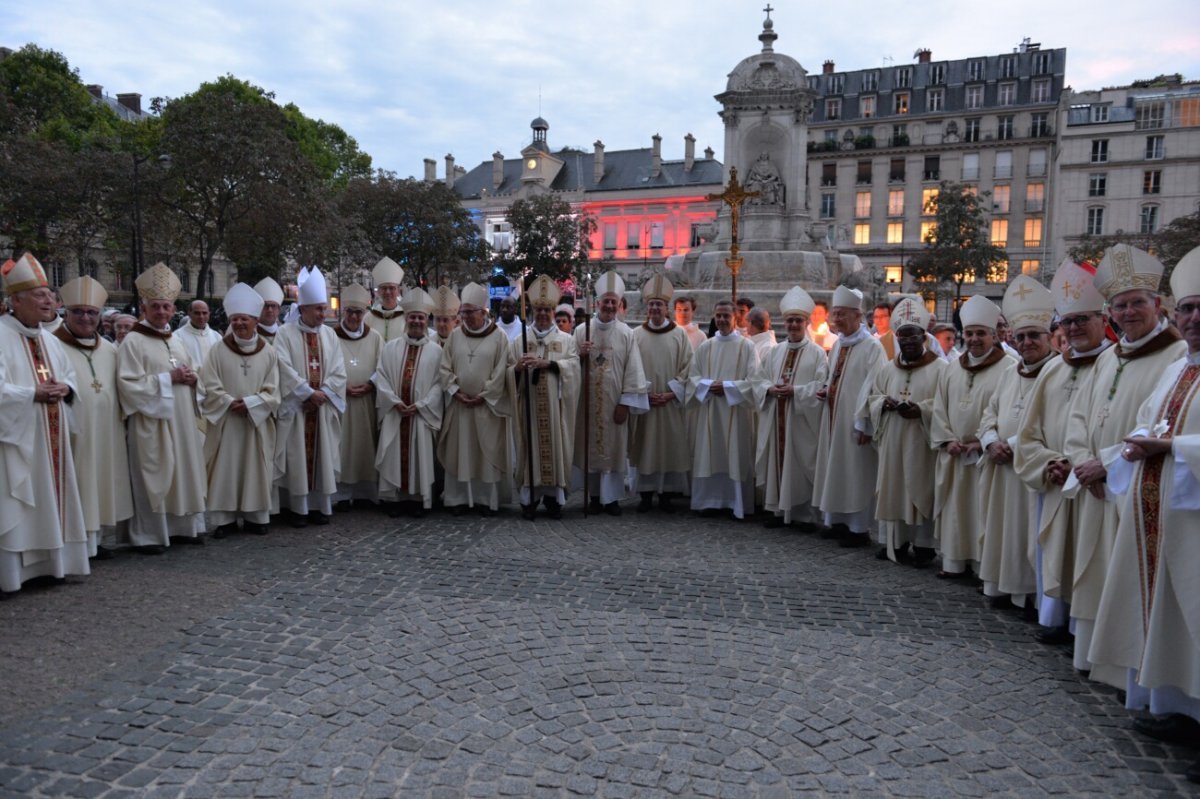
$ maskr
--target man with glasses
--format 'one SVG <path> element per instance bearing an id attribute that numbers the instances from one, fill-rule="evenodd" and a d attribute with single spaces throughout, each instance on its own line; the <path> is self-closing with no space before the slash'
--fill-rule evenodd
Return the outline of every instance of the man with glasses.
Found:
<path id="1" fill-rule="evenodd" d="M 512 368 L 517 362 L 510 351 L 508 336 L 487 316 L 488 292 L 484 286 L 472 282 L 461 290 L 460 325 L 450 335 L 442 356 L 440 379 L 446 397 L 443 421 L 437 444 L 437 456 L 445 470 L 444 505 L 458 515 L 478 505 L 485 516 L 494 516 L 501 505 L 512 501 L 512 457 L 509 428 L 513 411 L 513 387 Z"/>
<path id="2" fill-rule="evenodd" d="M 1061 327 L 1068 339 L 1069 350 L 1045 366 L 1030 395 L 1014 456 L 1014 467 L 1020 479 L 1040 496 L 1036 527 L 1035 566 L 1039 592 L 1038 605 L 1040 627 L 1035 637 L 1044 644 L 1070 643 L 1069 609 L 1074 581 L 1074 556 L 1078 509 L 1075 501 L 1064 496 L 1062 488 L 1071 472 L 1071 462 L 1065 453 L 1067 424 L 1075 404 L 1081 400 L 1096 360 L 1111 344 L 1106 335 L 1107 320 L 1103 312 L 1105 300 L 1094 286 L 1095 269 L 1066 259 L 1058 266 L 1050 288 Z"/>
<path id="3" fill-rule="evenodd" d="M 339 510 L 349 510 L 355 501 L 374 503 L 378 500 L 378 475 L 375 465 L 377 435 L 375 387 L 371 381 L 377 367 L 384 344 L 382 335 L 363 324 L 372 298 L 367 289 L 355 282 L 341 292 L 342 317 L 335 330 L 346 369 L 346 407 L 342 416 L 341 449 L 341 464 L 335 501 Z"/>
<path id="4" fill-rule="evenodd" d="M 54 334 L 62 343 L 82 388 L 72 406 L 78 427 L 73 449 L 75 470 L 88 538 L 89 556 L 103 558 L 111 557 L 111 551 L 101 545 L 102 534 L 115 535 L 115 528 L 134 514 L 124 426 L 117 389 L 117 347 L 99 335 L 100 310 L 107 299 L 107 293 L 99 282 L 88 276 L 74 278 L 59 290 L 67 311 L 64 322 Z"/>
<path id="5" fill-rule="evenodd" d="M 1092 670 L 1088 655 L 1100 600 L 1121 513 L 1107 486 L 1107 469 L 1120 458 L 1123 437 L 1136 427 L 1137 411 L 1169 364 L 1186 354 L 1186 347 L 1178 332 L 1160 317 L 1161 298 L 1158 291 L 1164 267 L 1155 257 L 1129 245 L 1120 244 L 1108 249 L 1097 268 L 1095 285 L 1108 301 L 1110 312 L 1123 333 L 1119 343 L 1099 356 L 1080 402 L 1073 406 L 1068 426 L 1065 453 L 1073 467 L 1063 489 L 1066 496 L 1076 498 L 1079 506 L 1071 613 L 1075 623 L 1075 668 L 1091 672 L 1092 678 L 1124 689 L 1127 677 L 1121 669 L 1107 666 Z"/>
<path id="6" fill-rule="evenodd" d="M 982 540 L 979 575 L 992 608 L 1017 607 L 1033 612 L 1036 597 L 1036 571 L 1029 556 L 1031 539 L 1036 527 L 1036 496 L 1020 479 L 1013 467 L 1013 455 L 1028 404 L 1039 374 L 1054 355 L 1050 345 L 1050 324 L 1054 314 L 1052 293 L 1032 277 L 1020 275 L 1010 283 L 1003 299 L 1004 316 L 1012 323 L 1014 343 L 1021 358 L 1014 374 L 1004 381 L 986 405 L 978 435 L 984 452 L 980 476 Z"/>
<path id="7" fill-rule="evenodd" d="M 1135 719 L 1133 727 L 1154 739 L 1196 747 L 1200 742 L 1200 642 L 1196 624 L 1200 616 L 1200 593 L 1196 589 L 1196 576 L 1200 574 L 1200 290 L 1200 248 L 1183 257 L 1170 276 L 1171 287 L 1177 302 L 1174 319 L 1187 345 L 1187 354 L 1167 367 L 1149 397 L 1140 406 L 1133 430 L 1124 438 L 1120 460 L 1109 469 L 1109 489 L 1123 495 L 1118 529 L 1101 599 L 1089 659 L 1098 664 L 1113 664 L 1125 671 L 1126 707 L 1157 714 Z M 1189 781 L 1200 782 L 1199 761 L 1186 772 Z"/>

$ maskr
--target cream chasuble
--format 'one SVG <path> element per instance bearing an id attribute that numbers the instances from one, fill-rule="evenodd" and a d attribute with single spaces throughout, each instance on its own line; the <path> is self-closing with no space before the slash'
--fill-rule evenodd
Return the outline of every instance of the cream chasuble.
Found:
<path id="1" fill-rule="evenodd" d="M 580 388 L 580 364 L 575 338 L 553 326 L 540 337 L 531 326 L 525 335 L 529 353 L 557 364 L 555 369 L 530 371 L 533 380 L 528 380 L 525 372 L 515 373 L 516 397 L 514 439 L 517 450 L 515 483 L 521 487 L 521 505 L 535 503 L 540 497 L 548 496 L 561 504 L 565 502 L 574 446 L 575 420 Z M 526 432 L 526 403 L 530 397 L 532 391 L 532 467 L 531 471 Z M 513 361 L 519 359 L 525 351 L 523 340 L 519 337 L 510 344 Z"/>
<path id="2" fill-rule="evenodd" d="M 1020 362 L 1015 371 L 999 388 L 985 407 L 977 435 L 984 449 L 980 459 L 980 508 L 982 512 L 979 528 L 980 563 L 979 575 L 988 596 L 1011 595 L 1016 604 L 1023 606 L 1025 598 L 1036 593 L 1035 533 L 1037 524 L 1036 494 L 1021 481 L 1011 461 L 997 465 L 988 455 L 987 447 L 996 441 L 1007 444 L 1015 454 L 1019 444 L 1018 438 L 1023 414 L 1030 401 L 1039 374 L 1050 361 L 1051 355 L 1029 368 Z"/>
<path id="3" fill-rule="evenodd" d="M 587 490 L 588 496 L 599 496 L 603 505 L 623 499 L 630 425 L 634 415 L 649 412 L 646 382 L 641 356 L 633 331 L 624 323 L 615 319 L 608 323 L 592 320 L 589 332 L 593 347 L 588 364 L 588 385 L 580 387 L 589 395 L 589 419 L 584 419 L 582 393 L 575 419 L 573 451 L 575 473 L 571 482 L 576 486 L 583 486 L 584 446 L 589 447 L 588 462 L 589 476 Z M 613 415 L 618 405 L 626 406 L 630 415 L 624 424 L 615 424 Z M 589 334 L 587 325 L 574 329 L 576 351 Z"/>
<path id="4" fill-rule="evenodd" d="M 364 324 L 370 329 L 378 333 L 384 344 L 392 340 L 405 338 L 407 329 L 404 312 L 399 303 L 395 309 L 388 311 L 376 305 L 368 309 L 368 313 L 364 317 Z"/>
<path id="5" fill-rule="evenodd" d="M 248 344 L 239 343 L 230 333 L 210 351 L 201 379 L 205 390 L 200 410 L 210 425 L 204 444 L 208 492 L 207 504 L 211 523 L 215 526 L 233 523 L 239 514 L 256 524 L 265 524 L 274 498 L 276 431 L 275 414 L 281 403 L 277 352 L 258 335 Z M 230 405 L 239 398 L 245 402 L 246 416 L 230 413 Z"/>
<path id="6" fill-rule="evenodd" d="M 79 404 L 76 376 L 62 345 L 49 333 L 39 328 L 27 328 L 11 315 L 0 316 L 0 590 L 17 591 L 23 582 L 37 576 L 89 575 L 88 539 L 77 483 L 71 443 L 73 417 L 66 402 L 44 403 L 33 401 L 38 386 L 51 380 L 70 386 L 74 394 L 72 404 Z"/>
<path id="7" fill-rule="evenodd" d="M 862 533 L 874 526 L 875 488 L 877 469 L 877 454 L 873 446 L 856 444 L 856 418 L 875 371 L 886 361 L 882 347 L 864 325 L 851 336 L 839 336 L 829 353 L 827 399 L 823 404 L 817 443 L 812 503 L 826 515 L 826 524 L 846 523 L 854 533 Z"/>
<path id="8" fill-rule="evenodd" d="M 1177 688 L 1193 700 L 1200 700 L 1200 360 L 1194 356 L 1176 361 L 1165 370 L 1150 396 L 1140 405 L 1135 424 L 1126 434 L 1147 435 L 1169 434 L 1172 439 L 1172 452 L 1132 463 L 1123 461 L 1109 470 L 1109 487 L 1122 492 L 1120 521 L 1098 611 L 1089 661 L 1135 670 L 1137 684 L 1148 689 Z"/>
<path id="9" fill-rule="evenodd" d="M 906 364 L 898 358 L 886 362 L 875 372 L 867 398 L 865 410 L 869 416 L 874 444 L 878 454 L 875 513 L 878 521 L 902 523 L 911 527 L 932 522 L 934 501 L 934 477 L 937 455 L 929 446 L 934 399 L 941 374 L 949 366 L 937 355 L 926 350 L 914 364 Z M 899 402 L 906 402 L 920 407 L 920 416 L 908 420 L 895 411 L 883 411 L 884 400 L 889 397 Z M 923 543 L 901 539 L 894 543 Z"/>
<path id="10" fill-rule="evenodd" d="M 134 511 L 131 489 L 125 426 L 121 413 L 117 382 L 117 347 L 101 337 L 85 341 L 77 340 L 63 324 L 55 333 L 72 364 L 81 388 L 71 408 L 76 420 L 73 447 L 75 471 L 92 556 L 101 528 L 114 526 L 132 517 Z"/>
<path id="11" fill-rule="evenodd" d="M 806 338 L 800 342 L 784 341 L 770 348 L 760 362 L 753 383 L 755 401 L 758 412 L 755 472 L 756 485 L 763 488 L 764 506 L 767 511 L 781 515 L 785 524 L 795 521 L 811 523 L 814 474 L 815 446 L 822 409 L 814 394 L 827 380 L 827 357 L 824 351 Z M 792 397 L 779 398 L 766 393 L 769 387 L 780 384 L 793 386 Z"/>
<path id="12" fill-rule="evenodd" d="M 118 349 L 118 384 L 122 411 L 126 417 L 132 488 L 135 511 L 130 528 L 131 542 L 137 546 L 168 546 L 170 536 L 195 536 L 204 533 L 207 484 L 203 458 L 203 421 L 200 417 L 195 387 L 171 383 L 170 371 L 181 364 L 196 369 L 183 345 L 169 332 L 155 330 L 144 323 L 137 323 Z"/>
<path id="13" fill-rule="evenodd" d="M 738 519 L 754 511 L 753 376 L 758 367 L 754 346 L 749 340 L 736 333 L 725 336 L 718 334 L 700 345 L 692 362 L 688 382 L 688 400 L 696 409 L 692 473 L 692 510 L 731 509 Z M 724 396 L 714 395 L 709 391 L 714 383 L 723 384 Z"/>
<path id="14" fill-rule="evenodd" d="M 340 452 L 339 499 L 377 499 L 378 477 L 376 467 L 378 428 L 376 410 L 377 398 L 373 392 L 361 397 L 347 397 L 341 424 Z M 340 344 L 346 371 L 346 386 L 367 384 L 375 373 L 385 343 L 381 335 L 374 330 L 364 327 L 360 328 L 361 334 L 355 338 L 339 325 L 334 329 Z"/>
<path id="15" fill-rule="evenodd" d="M 1080 401 L 1073 405 L 1067 429 L 1066 453 L 1074 467 L 1095 458 L 1108 467 L 1119 458 L 1123 438 L 1136 427 L 1137 412 L 1168 366 L 1186 354 L 1186 345 L 1175 330 L 1162 322 L 1155 331 L 1133 346 L 1123 340 L 1103 353 L 1098 359 Z M 1071 617 L 1076 620 L 1076 668 L 1088 668 L 1086 658 L 1119 523 L 1120 508 L 1106 488 L 1106 500 L 1098 499 L 1081 486 L 1072 473 L 1063 488 L 1064 495 L 1075 500 L 1078 510 Z M 1092 678 L 1110 683 L 1124 679 L 1124 673 L 1108 674 L 1094 669 Z"/>
<path id="16" fill-rule="evenodd" d="M 329 515 L 341 464 L 340 452 L 341 418 L 346 406 L 344 396 L 346 381 L 345 363 L 336 334 L 326 325 L 311 329 L 298 321 L 282 325 L 274 346 L 279 356 L 281 404 L 277 415 L 276 482 L 288 495 L 291 511 L 303 515 L 315 510 Z M 314 410 L 305 410 L 304 403 L 318 388 L 324 392 L 329 402 Z"/>
<path id="17" fill-rule="evenodd" d="M 650 394 L 672 393 L 675 399 L 659 406 L 650 405 L 648 413 L 630 417 L 629 461 L 637 473 L 639 492 L 687 493 L 687 474 L 691 468 L 691 450 L 689 443 L 685 403 L 688 373 L 693 357 L 693 348 L 685 330 L 671 321 L 656 330 L 645 323 L 633 330 Z M 582 401 L 578 413 L 582 415 Z"/>
<path id="18" fill-rule="evenodd" d="M 513 385 L 511 368 L 514 363 L 507 336 L 494 324 L 490 323 L 484 330 L 471 334 L 464 324 L 453 331 L 443 352 L 439 378 L 446 396 L 446 405 L 437 445 L 437 456 L 445 471 L 444 504 L 448 507 L 482 505 L 492 510 L 511 501 L 512 459 L 509 427 L 513 410 Z M 454 397 L 460 392 L 483 400 L 479 406 L 469 407 Z"/>
<path id="19" fill-rule="evenodd" d="M 967 456 L 951 456 L 944 446 L 952 442 L 970 443 L 976 441 L 985 406 L 1004 381 L 1011 378 L 1017 364 L 997 346 L 972 367 L 967 353 L 947 365 L 941 376 L 933 405 L 929 443 L 937 452 L 937 459 L 934 508 L 935 536 L 944 559 L 963 564 L 980 559 L 979 532 L 982 525 L 979 484 L 978 453 Z"/>
<path id="20" fill-rule="evenodd" d="M 1042 503 L 1032 547 L 1041 545 L 1041 591 L 1048 597 L 1070 603 L 1073 583 L 1074 549 L 1077 509 L 1075 501 L 1063 497 L 1062 486 L 1046 481 L 1046 469 L 1052 462 L 1066 460 L 1065 449 L 1067 425 L 1073 406 L 1084 394 L 1081 389 L 1088 385 L 1090 373 L 1099 353 L 1083 356 L 1065 355 L 1054 359 L 1042 369 L 1031 393 L 1018 430 L 1018 445 L 1015 450 L 1013 466 L 1017 474 L 1027 486 L 1041 494 Z"/>
<path id="21" fill-rule="evenodd" d="M 697 323 L 693 322 L 687 325 L 684 331 L 694 352 L 707 338 L 706 334 L 699 327 Z"/>
<path id="22" fill-rule="evenodd" d="M 406 337 L 385 345 L 375 377 L 377 410 L 380 421 L 378 450 L 375 462 L 379 475 L 379 493 L 386 500 L 420 499 L 425 509 L 431 509 L 433 500 L 435 439 L 442 425 L 444 398 L 440 377 L 443 350 L 437 343 L 426 339 L 414 341 Z M 400 406 L 416 408 L 416 412 L 406 416 L 399 411 Z"/>

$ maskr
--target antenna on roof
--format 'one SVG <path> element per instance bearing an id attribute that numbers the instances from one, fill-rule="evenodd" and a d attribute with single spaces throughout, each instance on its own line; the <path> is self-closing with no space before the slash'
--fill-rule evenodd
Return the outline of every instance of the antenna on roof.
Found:
<path id="1" fill-rule="evenodd" d="M 894 65 L 895 60 L 892 56 L 888 55 L 884 55 L 882 58 L 882 62 L 881 66 L 886 67 L 890 65 Z"/>
<path id="2" fill-rule="evenodd" d="M 542 112 L 542 88 L 540 83 L 539 85 L 539 95 L 538 100 L 539 104 L 538 109 L 538 115 L 541 116 Z"/>

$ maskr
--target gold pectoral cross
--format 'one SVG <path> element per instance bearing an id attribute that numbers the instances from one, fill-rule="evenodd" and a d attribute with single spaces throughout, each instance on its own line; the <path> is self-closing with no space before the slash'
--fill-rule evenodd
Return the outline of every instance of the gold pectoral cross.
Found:
<path id="1" fill-rule="evenodd" d="M 101 393 L 103 386 L 95 377 L 90 385 L 96 393 Z"/>

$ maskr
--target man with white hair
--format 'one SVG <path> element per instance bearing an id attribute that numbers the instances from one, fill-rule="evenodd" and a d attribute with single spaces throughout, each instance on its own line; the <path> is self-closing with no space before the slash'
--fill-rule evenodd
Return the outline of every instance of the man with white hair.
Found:
<path id="1" fill-rule="evenodd" d="M 616 516 L 621 514 L 619 502 L 624 495 L 627 464 L 629 417 L 649 410 L 641 358 L 632 330 L 617 318 L 619 304 L 625 293 L 624 282 L 614 270 L 601 275 L 596 284 L 597 316 L 591 323 L 574 331 L 574 340 L 581 362 L 587 363 L 587 381 L 580 390 L 588 393 L 587 419 L 582 399 L 574 421 L 574 462 L 572 483 L 583 486 L 590 510 Z M 586 480 L 584 473 L 585 451 L 588 458 Z"/>
<path id="2" fill-rule="evenodd" d="M 755 395 L 759 411 L 757 441 L 756 484 L 763 489 L 764 506 L 769 515 L 765 524 L 772 529 L 796 522 L 806 532 L 815 529 L 816 514 L 812 502 L 815 446 L 822 409 L 814 394 L 826 381 L 827 359 L 825 351 L 808 339 L 807 328 L 814 304 L 811 296 L 799 286 L 793 286 L 780 300 L 780 309 L 785 321 L 788 339 L 767 350 L 756 375 Z M 765 309 L 755 308 L 750 313 L 750 324 L 754 325 L 754 314 Z"/>
<path id="3" fill-rule="evenodd" d="M 127 335 L 138 321 L 136 317 L 132 315 L 122 313 L 116 315 L 113 320 L 114 340 L 114 344 L 121 345 Z"/>
<path id="4" fill-rule="evenodd" d="M 1176 301 L 1175 320 L 1188 348 L 1185 355 L 1168 366 L 1139 408 L 1134 426 L 1122 440 L 1120 460 L 1110 463 L 1107 488 L 1120 496 L 1120 517 L 1099 606 L 1089 660 L 1124 671 L 1127 709 L 1148 710 L 1156 716 L 1135 718 L 1134 728 L 1160 741 L 1196 745 L 1200 721 L 1200 592 L 1195 589 L 1200 569 L 1200 247 L 1185 255 L 1171 272 L 1170 285 Z M 1200 782 L 1199 761 L 1186 772 L 1189 781 Z"/>
<path id="5" fill-rule="evenodd" d="M 401 295 L 401 285 L 404 275 L 403 269 L 389 257 L 385 256 L 373 267 L 372 273 L 379 302 L 370 308 L 365 324 L 380 334 L 384 343 L 405 336 L 404 314 L 399 302 Z"/>
<path id="6" fill-rule="evenodd" d="M 986 404 L 978 433 L 983 452 L 979 477 L 981 518 L 980 523 L 981 550 L 979 577 L 993 607 L 1017 607 L 1033 611 L 1036 598 L 1037 584 L 1034 560 L 1030 557 L 1037 524 L 1037 497 L 1020 478 L 1013 465 L 1025 411 L 1029 404 L 1039 375 L 1055 354 L 1050 347 L 1050 323 L 1055 312 L 1052 293 L 1031 276 L 1019 275 L 1011 281 L 1004 296 L 1002 308 L 1013 329 L 1013 336 L 1020 359 L 1015 370 Z"/>
<path id="7" fill-rule="evenodd" d="M 55 333 L 82 384 L 72 408 L 78 424 L 73 449 L 75 469 L 89 542 L 89 553 L 94 557 L 111 557 L 111 552 L 102 546 L 101 535 L 107 531 L 111 535 L 115 528 L 133 515 L 133 510 L 125 426 L 122 418 L 117 383 L 117 348 L 100 336 L 97 325 L 107 294 L 99 282 L 88 276 L 81 276 L 63 285 L 60 291 L 66 310 L 65 322 Z"/>
<path id="8" fill-rule="evenodd" d="M 0 317 L 0 592 L 13 592 L 34 577 L 89 574 L 88 537 L 77 485 L 72 451 L 73 417 L 66 407 L 77 399 L 76 375 L 60 343 L 40 326 L 47 311 L 54 309 L 56 300 L 41 266 L 32 255 L 26 254 L 16 262 L 10 260 L 0 271 L 13 313 Z"/>
<path id="9" fill-rule="evenodd" d="M 201 534 L 205 532 L 206 476 L 204 472 L 202 422 L 197 415 L 197 394 L 198 374 L 188 351 L 169 328 L 181 286 L 177 274 L 161 262 L 139 276 L 135 282 L 140 296 L 143 320 L 135 325 L 118 350 L 118 383 L 123 412 L 126 417 L 134 512 L 129 537 L 136 550 L 145 554 L 161 554 L 169 544 L 202 544 Z"/>
<path id="10" fill-rule="evenodd" d="M 453 290 L 447 286 L 441 286 L 431 295 L 433 302 L 432 326 L 427 321 L 426 326 L 434 329 L 434 339 L 441 349 L 445 347 L 453 330 L 459 326 L 458 315 L 460 304 L 460 300 Z"/>
<path id="11" fill-rule="evenodd" d="M 462 289 L 460 311 L 462 324 L 451 333 L 442 357 L 440 380 L 447 398 L 442 426 L 437 445 L 438 458 L 445 470 L 444 504 L 458 515 L 479 504 L 485 517 L 495 515 L 500 505 L 512 501 L 512 456 L 509 427 L 513 411 L 513 390 L 512 367 L 516 361 L 510 349 L 508 337 L 488 316 L 488 292 L 484 286 L 471 282 Z"/>
<path id="12" fill-rule="evenodd" d="M 983 295 L 974 295 L 963 304 L 960 311 L 967 351 L 942 372 L 934 402 L 930 441 L 938 453 L 934 510 L 935 534 L 943 559 L 938 577 L 944 579 L 969 579 L 980 558 L 979 529 L 982 524 L 977 463 L 984 449 L 978 435 L 985 405 L 1010 376 L 1017 365 L 999 345 L 995 332 L 1001 309 Z"/>
<path id="13" fill-rule="evenodd" d="M 829 354 L 828 383 L 817 391 L 816 397 L 823 405 L 817 443 L 813 495 L 815 504 L 822 512 L 829 537 L 837 537 L 842 547 L 867 546 L 870 542 L 868 533 L 876 527 L 874 514 L 877 455 L 870 443 L 870 433 L 856 421 L 859 407 L 875 371 L 886 359 L 883 349 L 863 322 L 862 292 L 839 285 L 834 293 L 828 318 L 830 330 L 838 336 Z"/>
<path id="14" fill-rule="evenodd" d="M 374 504 L 378 498 L 378 473 L 375 466 L 378 432 L 375 390 L 373 379 L 384 344 L 381 334 L 363 324 L 371 301 L 370 291 L 355 282 L 341 291 L 341 319 L 335 329 L 346 369 L 346 406 L 342 415 L 340 444 L 341 460 L 336 499 L 339 510 L 348 510 L 356 499 Z"/>
<path id="15" fill-rule="evenodd" d="M 1057 267 L 1051 287 L 1057 313 L 1068 338 L 1068 349 L 1060 358 L 1050 361 L 1035 384 L 1018 436 L 1013 465 L 1021 479 L 1040 495 L 1035 566 L 1039 585 L 1039 641 L 1049 644 L 1070 643 L 1069 608 L 1074 582 L 1074 556 L 1078 511 L 1077 502 L 1064 496 L 1062 488 L 1071 472 L 1071 463 L 1065 452 L 1067 425 L 1075 403 L 1080 401 L 1099 355 L 1112 345 L 1106 335 L 1105 299 L 1094 286 L 1095 268 L 1066 259 Z"/>
<path id="16" fill-rule="evenodd" d="M 375 464 L 379 475 L 379 496 L 388 503 L 388 516 L 399 517 L 405 504 L 414 516 L 423 516 L 433 505 L 436 473 L 434 453 L 436 437 L 442 423 L 444 402 L 440 376 L 442 349 L 438 343 L 427 336 L 428 317 L 437 309 L 436 302 L 420 287 L 408 291 L 403 302 L 408 335 L 401 339 L 394 339 L 384 346 L 374 379 L 380 430 Z"/>
<path id="17" fill-rule="evenodd" d="M 259 315 L 257 332 L 268 344 L 273 344 L 279 329 L 280 316 L 284 295 L 282 287 L 272 278 L 266 276 L 252 287 L 263 298 L 263 306 Z"/>
<path id="18" fill-rule="evenodd" d="M 897 351 L 895 357 L 881 364 L 874 374 L 861 413 L 865 415 L 878 455 L 875 514 L 884 542 L 877 556 L 897 562 L 908 560 L 919 569 L 927 566 L 935 558 L 933 510 L 936 455 L 930 446 L 930 427 L 934 398 L 945 361 L 927 347 L 926 332 L 930 316 L 923 303 L 907 296 L 898 302 L 889 317 Z"/>
<path id="19" fill-rule="evenodd" d="M 288 508 L 290 525 L 298 528 L 313 524 L 328 524 L 341 463 L 340 456 L 341 417 L 345 410 L 346 368 L 337 336 L 324 323 L 328 300 L 326 282 L 320 270 L 314 267 L 299 288 L 298 319 L 282 325 L 275 342 L 280 366 L 282 403 L 279 410 L 276 457 L 281 506 Z"/>
<path id="20" fill-rule="evenodd" d="M 175 331 L 182 345 L 186 348 L 197 371 L 201 371 L 206 358 L 213 345 L 220 342 L 222 337 L 220 333 L 209 326 L 210 310 L 206 302 L 195 299 L 189 306 L 188 322 L 182 325 Z"/>
<path id="21" fill-rule="evenodd" d="M 277 432 L 275 414 L 281 402 L 277 351 L 257 332 L 264 300 L 260 294 L 245 283 L 232 285 L 222 302 L 231 327 L 221 342 L 210 351 L 202 373 L 204 393 L 200 408 L 210 427 L 204 446 L 207 479 L 208 520 L 217 539 L 236 531 L 239 520 L 247 533 L 266 534 L 274 498 L 274 458 Z"/>
<path id="22" fill-rule="evenodd" d="M 1075 634 L 1075 668 L 1091 672 L 1092 678 L 1124 689 L 1126 681 L 1124 670 L 1106 664 L 1094 669 L 1087 657 L 1120 518 L 1120 506 L 1114 501 L 1107 485 L 1107 470 L 1121 458 L 1122 439 L 1137 427 L 1137 410 L 1170 364 L 1186 354 L 1187 347 L 1176 330 L 1159 314 L 1162 302 L 1158 287 L 1165 267 L 1158 259 L 1130 245 L 1118 244 L 1106 251 L 1097 268 L 1094 286 L 1106 297 L 1111 315 L 1123 331 L 1120 342 L 1099 356 L 1081 400 L 1072 407 L 1064 451 L 1073 467 L 1063 489 L 1065 495 L 1076 499 L 1079 511 L 1071 611 Z"/>

